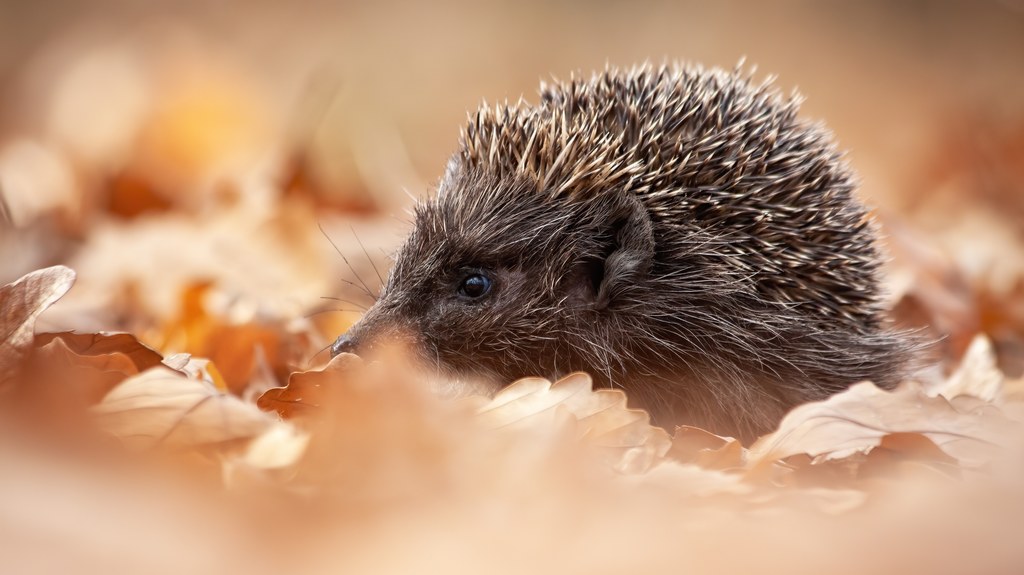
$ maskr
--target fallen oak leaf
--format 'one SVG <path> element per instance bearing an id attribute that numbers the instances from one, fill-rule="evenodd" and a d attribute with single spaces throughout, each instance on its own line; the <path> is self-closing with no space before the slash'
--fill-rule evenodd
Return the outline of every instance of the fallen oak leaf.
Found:
<path id="1" fill-rule="evenodd" d="M 62 427 L 72 429 L 88 407 L 97 403 L 112 389 L 127 378 L 147 369 L 163 364 L 160 354 L 144 345 L 133 336 L 125 333 L 116 334 L 59 332 L 36 335 L 31 349 L 26 352 L 18 377 L 19 383 L 8 399 L 8 404 L 15 405 L 31 424 L 49 428 Z"/>
<path id="2" fill-rule="evenodd" d="M 553 383 L 543 378 L 522 378 L 497 393 L 491 401 L 476 410 L 478 419 L 490 428 L 531 427 L 554 424 L 567 412 L 575 418 L 581 439 L 605 453 L 608 462 L 617 470 L 626 473 L 639 473 L 647 471 L 662 459 L 671 446 L 671 440 L 665 430 L 651 425 L 648 414 L 641 410 L 627 408 L 627 398 L 621 391 L 606 389 L 594 390 L 590 376 L 578 371 Z"/>
<path id="3" fill-rule="evenodd" d="M 565 404 L 572 396 L 589 392 L 592 384 L 589 380 L 572 376 L 561 379 L 554 384 L 547 379 L 536 377 L 521 378 L 498 392 L 491 401 L 476 410 L 480 421 L 493 428 L 511 427 L 541 416 L 553 417 L 556 406 Z"/>
<path id="4" fill-rule="evenodd" d="M 127 378 L 153 366 L 140 367 L 129 355 L 119 352 L 96 354 L 82 354 L 68 344 L 68 340 L 61 337 L 43 338 L 47 343 L 40 345 L 37 338 L 37 347 L 33 350 L 31 378 L 25 377 L 26 387 L 32 387 L 31 392 L 36 394 L 36 402 L 49 402 L 52 408 L 55 401 L 66 401 L 76 397 L 82 407 L 96 404 L 112 389 Z"/>
<path id="5" fill-rule="evenodd" d="M 906 433 L 896 432 L 883 436 L 877 446 L 866 452 L 859 452 L 843 458 L 828 459 L 816 458 L 806 454 L 793 455 L 775 463 L 770 483 L 780 487 L 846 489 L 869 489 L 869 480 L 874 479 L 903 479 L 908 471 L 919 472 L 926 469 L 933 475 L 944 475 L 948 478 L 958 476 L 960 470 L 955 459 L 943 451 L 928 437 L 920 433 Z"/>
<path id="6" fill-rule="evenodd" d="M 907 382 L 888 393 L 866 381 L 824 401 L 799 406 L 788 414 L 776 432 L 762 438 L 751 448 L 753 468 L 763 465 L 768 458 L 783 459 L 800 453 L 826 460 L 842 459 L 856 453 L 867 454 L 880 445 L 887 445 L 889 452 L 920 460 L 925 459 L 949 464 L 940 458 L 927 456 L 929 443 L 963 465 L 979 465 L 985 462 L 993 447 L 1005 442 L 1008 436 L 1004 431 L 1011 422 L 993 402 L 1000 397 L 1005 378 L 998 369 L 990 341 L 980 333 L 972 341 L 957 370 L 946 380 L 926 390 L 917 382 Z M 806 450 L 789 451 L 804 442 Z"/>
<path id="7" fill-rule="evenodd" d="M 925 436 L 942 450 L 965 466 L 981 465 L 989 460 L 992 448 L 998 446 L 1007 435 L 1000 429 L 1006 422 L 987 413 L 984 418 L 975 412 L 961 413 L 943 396 L 931 397 L 915 382 L 906 382 L 890 392 L 865 381 L 823 401 L 801 405 L 787 414 L 776 431 L 759 439 L 750 449 L 751 469 L 756 470 L 775 461 L 799 454 L 806 454 L 820 461 L 840 459 L 859 453 L 867 453 L 881 444 L 886 436 L 896 433 L 917 433 Z"/>
<path id="8" fill-rule="evenodd" d="M 137 373 L 162 364 L 164 360 L 161 354 L 141 342 L 133 335 L 126 333 L 91 333 L 56 332 L 40 334 L 35 337 L 35 347 L 44 348 L 55 340 L 60 340 L 67 351 L 80 356 L 96 357 L 111 356 L 123 357 L 129 361 L 134 368 L 129 374 Z"/>
<path id="9" fill-rule="evenodd" d="M 335 357 L 321 370 L 314 370 L 292 373 L 286 386 L 269 389 L 258 398 L 256 404 L 260 410 L 277 412 L 282 418 L 289 419 L 320 407 L 325 397 L 326 390 L 323 389 L 322 384 L 333 380 L 335 376 L 358 368 L 365 364 L 361 358 L 353 354 L 340 354 Z"/>
<path id="10" fill-rule="evenodd" d="M 75 272 L 66 266 L 54 266 L 32 272 L 15 281 L 0 288 L 0 308 L 3 312 L 0 316 L 0 384 L 6 383 L 23 359 L 33 340 L 35 321 L 41 313 L 67 293 L 75 279 Z"/>
<path id="11" fill-rule="evenodd" d="M 281 421 L 234 396 L 222 392 L 209 382 L 192 378 L 164 367 L 155 367 L 126 379 L 108 393 L 91 411 L 98 426 L 133 447 L 148 449 L 159 446 L 196 448 L 242 440 L 250 440 L 266 432 Z"/>

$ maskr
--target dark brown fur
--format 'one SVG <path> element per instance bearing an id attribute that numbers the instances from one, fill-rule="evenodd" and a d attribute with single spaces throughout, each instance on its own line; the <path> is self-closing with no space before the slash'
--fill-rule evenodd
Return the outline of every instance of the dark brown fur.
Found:
<path id="1" fill-rule="evenodd" d="M 905 336 L 888 330 L 880 310 L 875 232 L 863 206 L 853 197 L 854 179 L 825 128 L 797 118 L 798 98 L 783 98 L 770 84 L 753 84 L 748 75 L 688 67 L 608 71 L 587 79 L 542 86 L 540 104 L 484 107 L 471 119 L 434 197 L 415 207 L 415 228 L 400 251 L 378 301 L 354 329 L 336 343 L 334 352 L 361 350 L 390 334 L 408 340 L 430 364 L 449 374 L 482 378 L 502 385 L 528 374 L 555 377 L 580 369 L 592 374 L 599 385 L 620 387 L 662 423 L 685 422 L 745 438 L 771 429 L 786 410 L 801 402 L 820 399 L 867 378 L 887 387 L 898 381 L 908 348 Z M 475 301 L 459 294 L 460 284 L 472 273 L 491 278 L 491 291 Z"/>

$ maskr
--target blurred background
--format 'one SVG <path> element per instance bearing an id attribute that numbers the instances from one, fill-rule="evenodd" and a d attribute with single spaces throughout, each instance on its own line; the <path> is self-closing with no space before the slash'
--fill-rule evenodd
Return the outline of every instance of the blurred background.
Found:
<path id="1" fill-rule="evenodd" d="M 0 186 L 4 226 L 0 240 L 0 284 L 40 266 L 65 262 L 79 271 L 79 285 L 49 318 L 53 326 L 98 329 L 162 329 L 180 315 L 189 286 L 213 285 L 223 312 L 238 321 L 330 310 L 321 298 L 353 291 L 347 282 L 376 284 L 404 230 L 409 197 L 427 194 L 457 142 L 466 114 L 483 101 L 534 100 L 539 81 L 645 62 L 685 61 L 732 69 L 742 59 L 761 76 L 775 75 L 782 91 L 797 89 L 805 96 L 804 115 L 828 123 L 863 180 L 861 195 L 876 208 L 896 263 L 890 274 L 892 303 L 905 323 L 931 326 L 955 352 L 977 331 L 1000 332 L 1004 363 L 1021 351 L 1024 256 L 1024 2 L 1017 0 L 962 2 L 698 2 L 530 1 L 397 3 L 229 1 L 4 1 L 0 6 Z M 316 322 L 326 341 L 355 318 L 365 300 Z M 165 330 L 155 345 L 174 347 Z"/>
<path id="2" fill-rule="evenodd" d="M 1024 115 L 1024 3 L 1015 0 L 967 2 L 521 2 L 147 2 L 102 0 L 86 2 L 5 2 L 0 13 L 0 89 L 3 134 L 41 136 L 81 154 L 122 162 L 148 130 L 209 131 L 164 135 L 203 138 L 196 150 L 163 150 L 191 157 L 164 158 L 189 163 L 220 151 L 261 154 L 300 144 L 308 148 L 314 173 L 328 186 L 401 197 L 402 186 L 418 193 L 437 177 L 467 112 L 484 100 L 492 101 L 534 96 L 539 80 L 648 61 L 682 60 L 730 68 L 743 58 L 763 75 L 777 75 L 784 91 L 797 88 L 807 97 L 806 114 L 829 123 L 864 177 L 864 194 L 879 205 L 889 203 L 933 143 L 961 130 L 960 138 L 993 139 Z M 160 125 L 159 112 L 177 107 L 196 116 L 163 120 L 189 120 L 197 125 Z"/>

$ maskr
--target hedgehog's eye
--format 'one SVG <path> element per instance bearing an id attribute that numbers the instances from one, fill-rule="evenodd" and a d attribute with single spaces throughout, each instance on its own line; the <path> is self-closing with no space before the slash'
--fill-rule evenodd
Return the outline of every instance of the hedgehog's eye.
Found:
<path id="1" fill-rule="evenodd" d="M 480 273 L 473 273 L 466 276 L 462 281 L 457 290 L 459 296 L 463 298 L 473 300 L 481 298 L 491 291 L 492 284 L 492 280 L 488 277 Z"/>

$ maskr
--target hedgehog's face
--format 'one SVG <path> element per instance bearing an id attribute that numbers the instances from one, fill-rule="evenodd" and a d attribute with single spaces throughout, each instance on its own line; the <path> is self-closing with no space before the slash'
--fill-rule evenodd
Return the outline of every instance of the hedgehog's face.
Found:
<path id="1" fill-rule="evenodd" d="M 631 212 L 607 200 L 585 204 L 554 201 L 534 191 L 506 188 L 502 194 L 490 193 L 486 201 L 478 201 L 468 192 L 443 194 L 417 208 L 415 228 L 400 251 L 378 302 L 350 332 L 338 339 L 333 352 L 356 351 L 363 354 L 385 341 L 403 343 L 421 360 L 447 375 L 467 376 L 501 384 L 526 375 L 554 376 L 587 366 L 587 344 L 595 343 L 603 350 L 608 346 L 581 334 L 594 332 L 602 314 L 607 314 L 612 301 L 647 265 L 653 249 L 647 225 L 643 256 L 631 256 L 618 245 Z"/>

